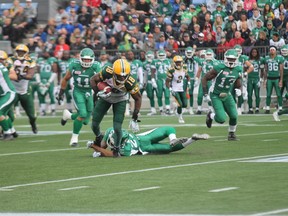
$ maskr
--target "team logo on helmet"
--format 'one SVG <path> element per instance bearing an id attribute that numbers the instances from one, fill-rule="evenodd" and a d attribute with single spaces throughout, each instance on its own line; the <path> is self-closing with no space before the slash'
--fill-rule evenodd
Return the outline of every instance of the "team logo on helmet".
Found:
<path id="1" fill-rule="evenodd" d="M 20 45 L 16 46 L 15 50 L 17 59 L 22 60 L 26 58 L 27 57 L 29 53 L 29 49 L 26 45 L 22 44 L 18 44 Z"/>
<path id="2" fill-rule="evenodd" d="M 173 57 L 173 60 L 174 68 L 180 70 L 182 68 L 183 64 L 183 58 L 181 56 L 177 55 Z"/>
<path id="3" fill-rule="evenodd" d="M 238 63 L 238 54 L 236 50 L 234 49 L 230 49 L 226 51 L 224 55 L 224 63 L 227 67 L 232 68 L 236 67 Z"/>
<path id="4" fill-rule="evenodd" d="M 129 75 L 131 70 L 129 62 L 125 59 L 117 59 L 113 64 L 113 69 L 115 81 L 120 84 L 124 84 L 126 81 Z"/>
<path id="5" fill-rule="evenodd" d="M 89 48 L 85 48 L 81 50 L 80 55 L 80 59 L 79 57 L 81 65 L 81 66 L 85 68 L 88 68 L 92 66 L 95 60 L 95 55 L 93 50 Z"/>

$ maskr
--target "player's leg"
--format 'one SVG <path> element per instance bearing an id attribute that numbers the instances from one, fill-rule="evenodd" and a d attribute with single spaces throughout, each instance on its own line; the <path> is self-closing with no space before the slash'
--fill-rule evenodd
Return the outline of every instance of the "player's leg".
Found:
<path id="1" fill-rule="evenodd" d="M 154 90 L 151 83 L 147 83 L 146 90 L 147 95 L 148 99 L 149 99 L 151 112 L 146 115 L 154 115 L 156 114 L 155 103 L 154 96 L 155 88 Z"/>
<path id="2" fill-rule="evenodd" d="M 49 98 L 50 98 L 51 112 L 52 115 L 56 115 L 56 111 L 55 108 L 56 110 L 55 102 L 54 87 L 54 83 L 51 83 L 48 90 Z"/>
<path id="3" fill-rule="evenodd" d="M 188 94 L 189 92 L 189 103 L 190 107 L 189 112 L 192 116 L 194 113 L 193 109 L 194 103 L 194 98 L 193 94 L 194 90 L 194 79 L 192 80 L 190 80 L 190 86 Z"/>
<path id="4" fill-rule="evenodd" d="M 7 113 L 8 118 L 8 122 L 9 130 L 11 130 L 11 132 L 14 138 L 17 138 L 19 136 L 14 127 L 13 123 L 15 119 L 14 111 L 13 110 L 13 106 L 12 106 Z"/>
<path id="5" fill-rule="evenodd" d="M 202 112 L 203 95 L 203 92 L 202 83 L 200 82 L 198 90 L 197 103 L 197 109 L 196 114 L 200 115 Z"/>
<path id="6" fill-rule="evenodd" d="M 237 112 L 235 105 L 235 102 L 232 96 L 230 95 L 225 99 L 224 104 L 224 108 L 226 112 L 229 117 L 229 121 L 228 136 L 228 140 L 237 140 L 235 133 L 236 132 L 237 122 L 238 115 Z"/>
<path id="7" fill-rule="evenodd" d="M 163 86 L 164 90 L 163 88 L 164 93 L 165 105 L 165 114 L 169 115 L 171 114 L 170 111 L 170 90 L 168 88 L 164 87 Z"/>
<path id="8" fill-rule="evenodd" d="M 67 85 L 66 89 L 65 90 L 66 105 L 66 108 L 70 111 L 68 112 L 72 112 L 72 100 L 71 89 L 70 85 Z"/>
<path id="9" fill-rule="evenodd" d="M 214 97 L 215 96 L 211 97 L 211 101 L 213 106 L 214 111 L 215 115 L 214 113 L 214 119 L 213 116 L 213 112 L 209 112 L 211 113 L 210 117 L 216 121 L 218 123 L 223 124 L 226 120 L 226 114 L 222 99 L 218 96 Z M 228 97 L 229 97 L 229 95 L 225 96 Z M 234 104 L 235 106 L 235 103 Z"/>
<path id="10" fill-rule="evenodd" d="M 47 94 L 47 92 L 42 90 L 42 89 L 41 85 L 38 89 L 38 93 L 37 91 L 39 101 L 40 109 L 40 114 L 41 116 L 45 116 L 46 114 L 46 103 L 45 99 Z"/>
<path id="11" fill-rule="evenodd" d="M 253 88 L 255 96 L 255 103 L 256 107 L 255 112 L 257 114 L 259 113 L 260 101 L 261 100 L 260 97 L 260 81 L 258 78 L 253 84 Z"/>
<path id="12" fill-rule="evenodd" d="M 164 85 L 162 80 L 157 80 L 157 93 L 156 91 L 158 105 L 160 113 L 160 114 L 164 114 L 163 109 L 163 103 L 162 99 L 163 93 L 163 89 Z"/>
<path id="13" fill-rule="evenodd" d="M 282 99 L 281 89 L 280 89 L 278 80 L 277 79 L 274 83 L 275 90 L 277 98 L 278 106 L 278 110 L 282 110 L 283 98 Z"/>
<path id="14" fill-rule="evenodd" d="M 271 96 L 272 95 L 273 85 L 273 80 L 267 79 L 266 86 L 266 109 L 265 113 L 268 114 L 270 113 Z"/>
<path id="15" fill-rule="evenodd" d="M 249 109 L 248 114 L 252 114 L 254 113 L 253 110 L 253 90 L 256 90 L 253 87 L 253 79 L 249 78 L 251 79 L 248 79 L 247 87 L 248 97 L 248 107 Z"/>

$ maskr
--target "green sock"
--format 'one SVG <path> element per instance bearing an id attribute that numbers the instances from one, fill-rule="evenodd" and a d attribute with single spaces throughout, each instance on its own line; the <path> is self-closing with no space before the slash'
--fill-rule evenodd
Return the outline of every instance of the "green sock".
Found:
<path id="1" fill-rule="evenodd" d="M 71 118 L 73 120 L 77 119 L 78 115 L 78 113 L 72 113 Z"/>
<path id="2" fill-rule="evenodd" d="M 83 124 L 81 123 L 83 122 L 77 119 L 75 119 L 73 125 L 73 133 L 75 134 L 79 134 L 79 133 L 81 129 Z"/>
<path id="3" fill-rule="evenodd" d="M 182 144 L 178 144 L 174 146 L 173 145 L 172 149 L 173 153 L 175 151 L 178 151 L 184 148 Z"/>
<path id="4" fill-rule="evenodd" d="M 0 121 L 0 125 L 5 133 L 7 131 L 9 130 L 9 124 L 7 119 L 5 118 L 4 120 Z"/>
<path id="5" fill-rule="evenodd" d="M 7 119 L 8 127 L 10 130 L 13 126 L 12 122 L 10 118 Z"/>

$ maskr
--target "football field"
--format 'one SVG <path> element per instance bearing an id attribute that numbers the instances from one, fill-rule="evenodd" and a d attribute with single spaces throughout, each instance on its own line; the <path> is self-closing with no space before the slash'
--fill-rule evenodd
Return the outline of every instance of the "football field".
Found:
<path id="1" fill-rule="evenodd" d="M 38 215 L 42 213 L 78 213 L 87 215 L 94 214 L 155 214 L 212 215 L 251 215 L 255 216 L 274 215 L 288 215 L 288 116 L 280 116 L 281 122 L 275 122 L 271 115 L 239 115 L 237 133 L 239 141 L 227 141 L 228 120 L 222 126 L 213 122 L 212 128 L 208 129 L 205 123 L 206 115 L 184 115 L 185 124 L 179 124 L 176 116 L 146 116 L 147 112 L 142 112 L 140 127 L 142 132 L 161 126 L 175 126 L 177 133 L 177 137 L 190 137 L 194 133 L 207 133 L 212 137 L 208 140 L 198 141 L 180 151 L 169 154 L 137 156 L 116 158 L 93 158 L 91 149 L 86 149 L 86 142 L 95 138 L 89 126 L 83 126 L 80 136 L 80 148 L 71 148 L 69 144 L 73 122 L 69 120 L 64 127 L 60 125 L 61 113 L 56 116 L 38 117 L 38 124 L 39 134 L 32 134 L 26 115 L 17 119 L 14 126 L 20 135 L 16 140 L 4 142 L 0 140 L 0 213 L 34 213 Z M 112 115 L 110 111 L 105 117 L 102 123 L 102 132 L 112 125 Z M 130 118 L 126 118 L 123 127 L 127 129 Z"/>

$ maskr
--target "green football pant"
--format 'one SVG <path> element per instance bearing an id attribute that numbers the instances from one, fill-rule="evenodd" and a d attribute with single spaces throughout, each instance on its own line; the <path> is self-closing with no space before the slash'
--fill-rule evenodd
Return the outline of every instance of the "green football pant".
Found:
<path id="1" fill-rule="evenodd" d="M 70 84 L 69 86 L 68 84 L 65 90 L 65 94 L 66 100 L 67 103 L 71 103 L 72 99 L 71 90 Z"/>
<path id="2" fill-rule="evenodd" d="M 39 99 L 40 104 L 45 104 L 46 102 L 45 103 L 45 98 L 47 95 L 48 93 L 50 100 L 50 104 L 55 104 L 54 89 L 54 83 L 51 83 L 49 87 L 47 92 L 43 95 L 39 92 L 41 91 L 38 91 Z"/>
<path id="3" fill-rule="evenodd" d="M 170 105 L 170 93 L 169 89 L 166 88 L 165 84 L 165 80 L 159 79 L 161 80 L 157 80 L 157 97 L 158 105 L 159 107 L 163 107 L 163 104 L 162 99 L 164 93 L 165 101 L 165 105 Z"/>
<path id="4" fill-rule="evenodd" d="M 200 81 L 198 92 L 197 103 L 198 106 L 202 106 L 204 93 L 203 92 L 202 82 Z M 210 82 L 212 81 L 208 81 L 207 85 L 207 89 L 209 90 L 212 83 Z M 209 103 L 208 103 L 209 105 L 211 104 Z M 193 91 L 192 94 L 193 96 Z"/>
<path id="5" fill-rule="evenodd" d="M 6 116 L 10 110 L 11 110 L 14 103 L 15 97 L 16 97 L 16 93 L 14 92 L 8 92 L 4 95 L 1 95 L 0 98 L 0 116 Z"/>
<path id="6" fill-rule="evenodd" d="M 253 107 L 253 92 L 255 96 L 255 102 L 256 108 L 259 108 L 260 102 L 260 82 L 259 78 L 255 78 L 257 79 L 248 79 L 247 87 L 248 97 L 248 103 L 249 109 L 252 109 Z"/>
<path id="7" fill-rule="evenodd" d="M 194 89 L 194 82 L 195 82 L 194 80 L 190 80 L 190 87 L 188 92 L 189 94 L 189 98 L 190 96 L 189 100 L 189 104 L 191 108 L 193 107 L 194 99 L 193 95 Z M 186 93 L 187 90 L 187 86 L 188 88 L 187 84 L 187 80 L 185 80 L 184 83 L 184 89 Z"/>
<path id="8" fill-rule="evenodd" d="M 177 104 L 177 113 L 180 114 L 182 113 L 182 108 L 186 108 L 187 106 L 187 101 L 186 92 L 175 92 L 173 95 L 174 98 Z"/>
<path id="9" fill-rule="evenodd" d="M 271 97 L 273 89 L 274 87 L 277 97 L 278 104 L 281 108 L 282 106 L 282 98 L 281 91 L 279 85 L 279 79 L 271 80 L 272 79 L 267 79 L 266 86 L 266 106 L 268 106 L 269 107 L 271 103 Z"/>
<path id="10" fill-rule="evenodd" d="M 283 95 L 285 88 L 288 93 L 288 78 L 286 75 L 285 77 L 284 75 L 283 80 L 281 91 L 281 95 Z M 287 92 L 286 94 L 286 99 L 287 97 Z"/>
<path id="11" fill-rule="evenodd" d="M 212 93 L 210 93 L 210 96 L 213 108 L 214 108 L 215 114 L 214 120 L 218 123 L 223 124 L 226 120 L 226 112 L 229 117 L 229 125 L 234 126 L 237 124 L 237 117 L 238 117 L 234 99 L 233 100 L 233 96 L 230 94 L 223 98 L 221 98 L 217 95 Z"/>
<path id="12" fill-rule="evenodd" d="M 154 88 L 153 87 L 151 83 L 147 83 L 146 90 L 147 96 L 149 99 L 150 103 L 150 107 L 155 107 L 155 103 L 154 96 L 156 93 L 156 89 Z"/>
<path id="13" fill-rule="evenodd" d="M 35 83 L 30 83 L 31 89 L 31 93 L 34 100 L 35 96 L 35 92 L 37 92 L 38 98 L 39 100 L 39 85 Z"/>
<path id="14" fill-rule="evenodd" d="M 127 100 L 112 104 L 108 102 L 101 98 L 99 98 L 94 108 L 93 112 L 92 125 L 92 129 L 95 135 L 95 136 L 99 136 L 101 133 L 100 128 L 100 124 L 104 116 L 112 105 L 113 109 L 113 127 L 115 134 L 114 136 L 115 140 L 115 146 L 118 147 L 120 146 L 122 137 L 122 125 L 124 120 L 124 116 L 126 107 L 126 101 Z"/>
<path id="15" fill-rule="evenodd" d="M 176 132 L 175 128 L 167 126 L 167 127 L 156 128 L 149 133 L 144 135 L 136 135 L 139 139 L 140 145 L 141 150 L 151 153 L 169 153 L 175 151 L 177 151 L 184 148 L 181 144 L 179 144 L 173 147 L 168 143 L 158 143 L 161 141 L 168 137 L 169 137 L 170 134 L 176 134 Z"/>

